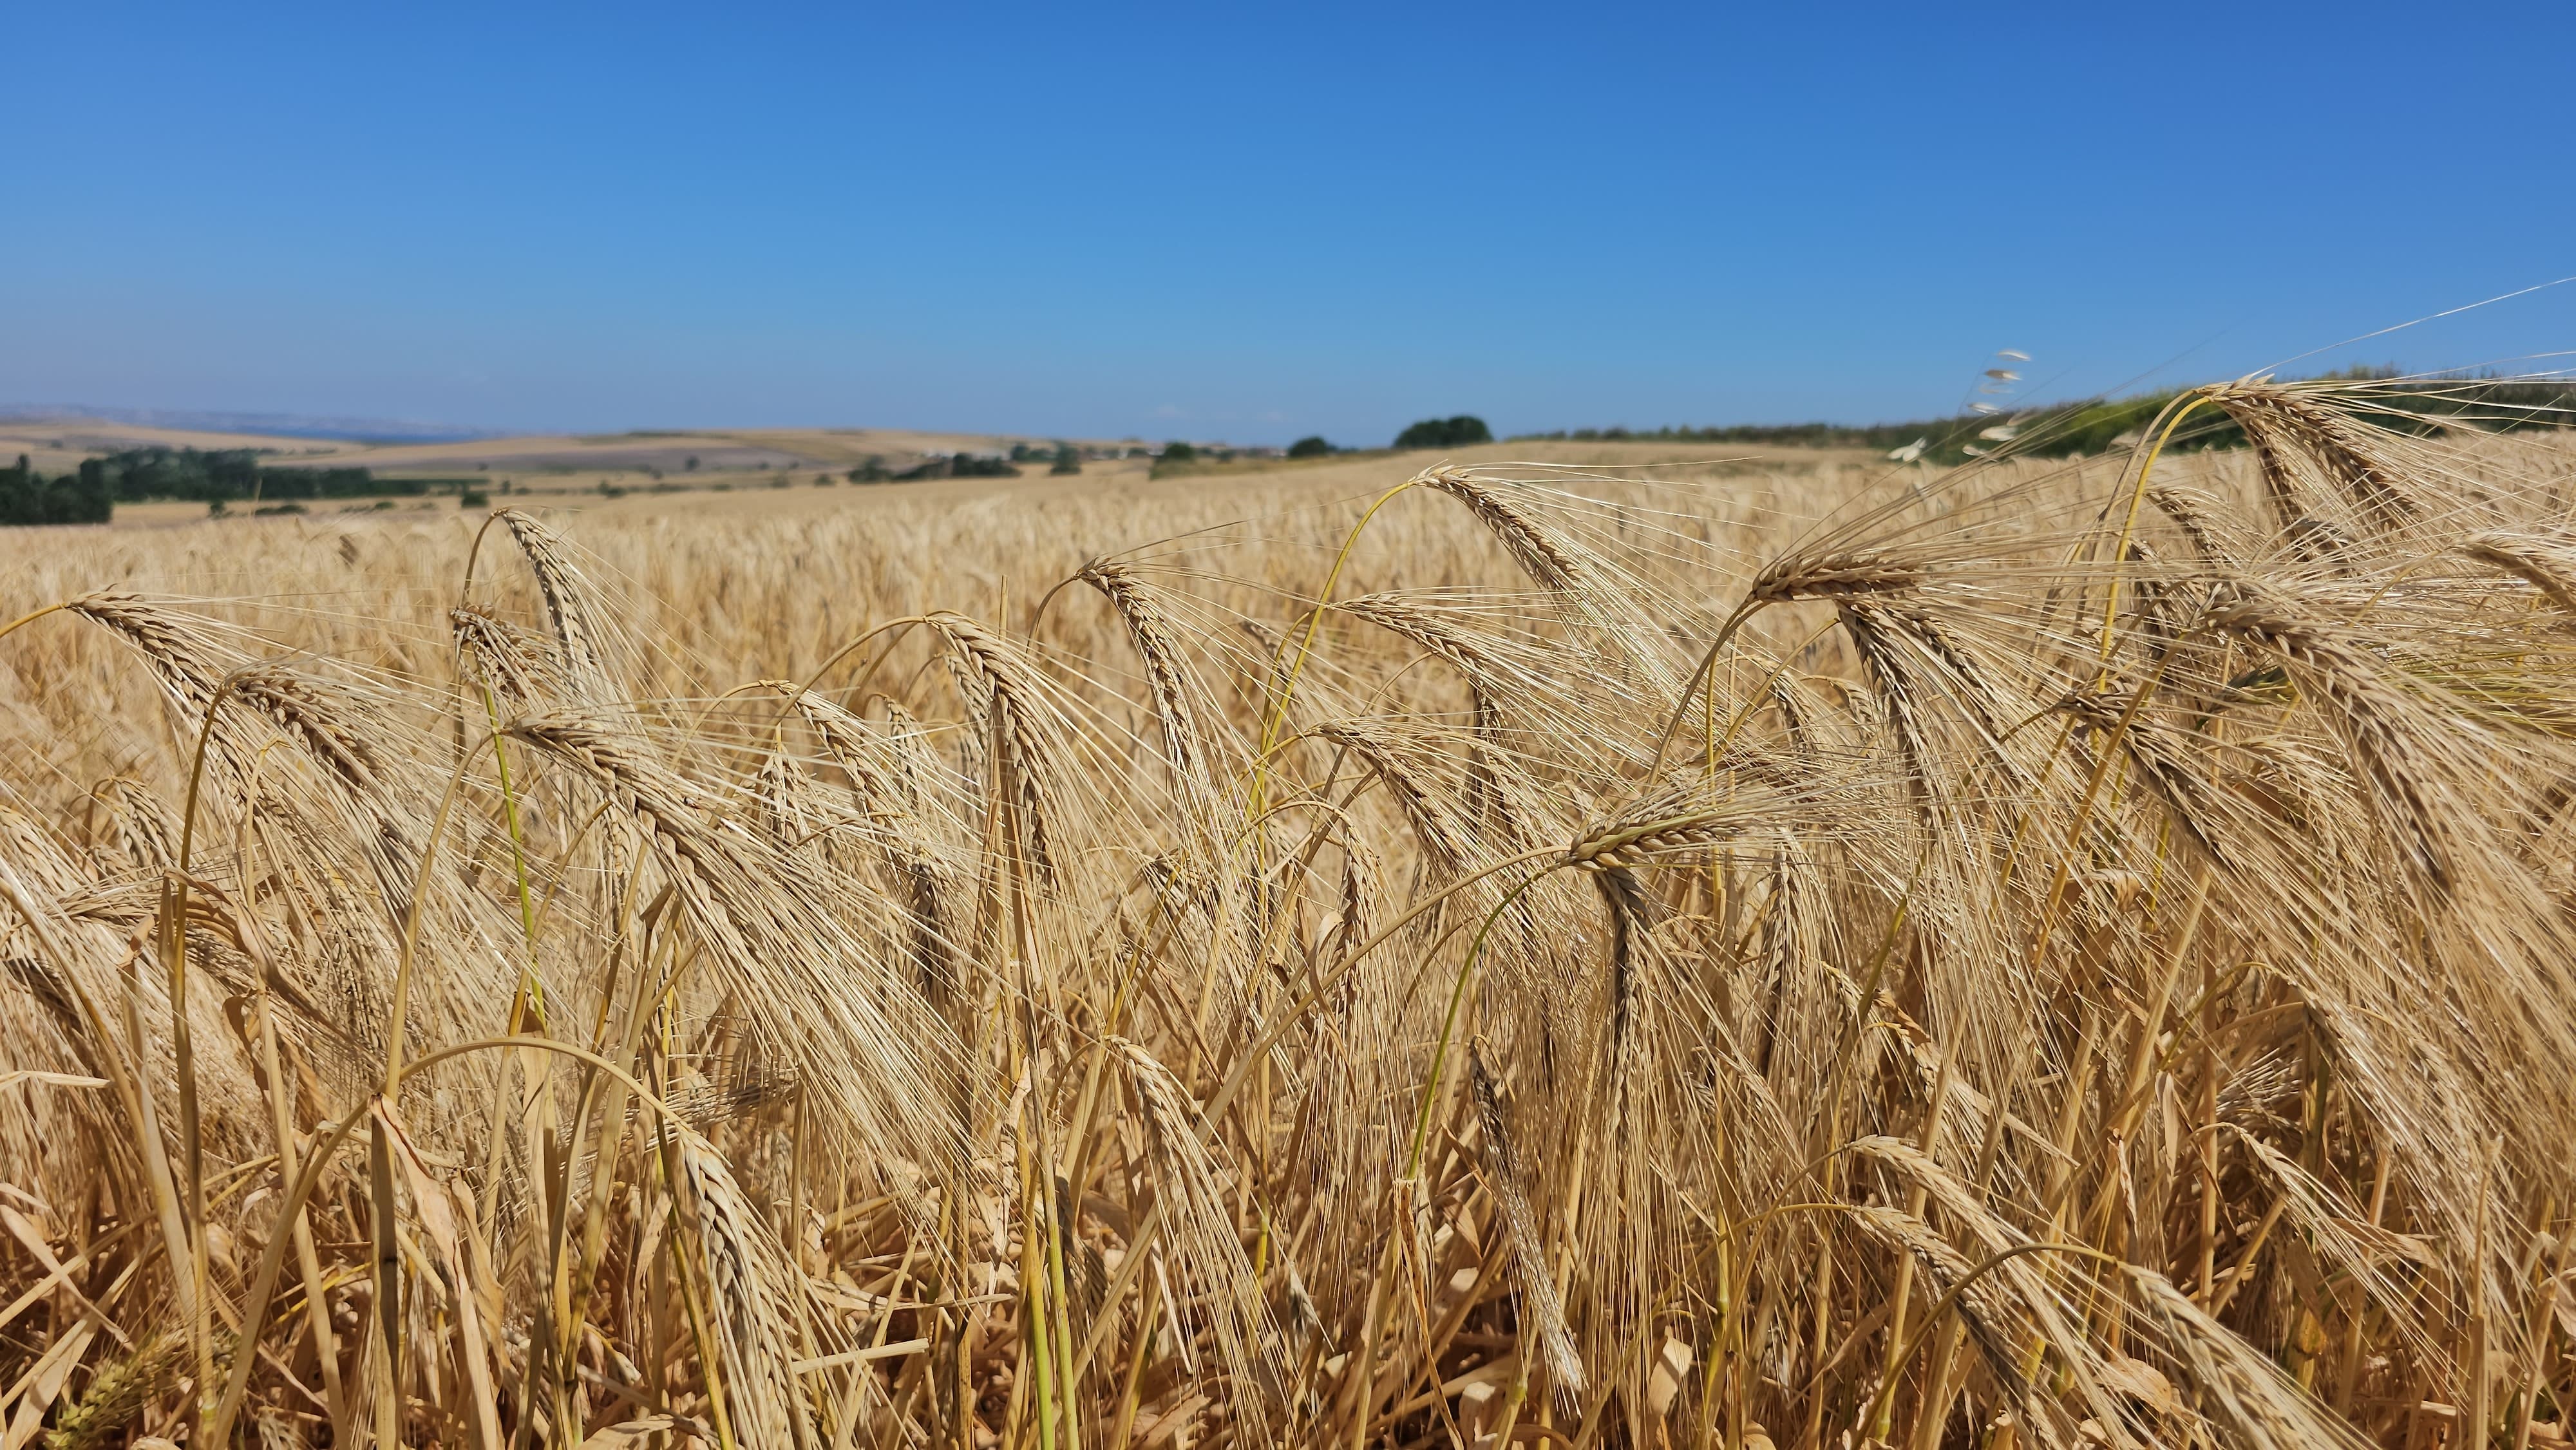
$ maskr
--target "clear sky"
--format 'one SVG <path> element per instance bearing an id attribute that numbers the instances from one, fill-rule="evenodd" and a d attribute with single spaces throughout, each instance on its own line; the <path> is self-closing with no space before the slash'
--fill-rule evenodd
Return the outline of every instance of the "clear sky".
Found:
<path id="1" fill-rule="evenodd" d="M 2059 395 L 2240 373 L 2386 325 L 2576 273 L 2576 2 L 2477 5 L 1191 5 L 131 5 L 28 0 L 0 26 L 0 401 L 360 415 L 522 429 L 819 424 L 1377 444 L 1412 417 L 1474 410 L 1498 429 L 1911 417 L 1953 411 L 1996 348 L 2030 352 L 2029 387 Z M 2474 367 L 2576 346 L 2576 283 L 2298 363 Z"/>

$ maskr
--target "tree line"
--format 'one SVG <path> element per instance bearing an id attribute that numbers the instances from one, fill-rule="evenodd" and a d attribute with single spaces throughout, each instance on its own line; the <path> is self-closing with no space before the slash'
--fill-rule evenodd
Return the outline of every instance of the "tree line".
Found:
<path id="1" fill-rule="evenodd" d="M 93 467 L 97 460 L 86 461 L 77 472 L 48 479 L 33 469 L 27 456 L 21 453 L 13 466 L 0 470 L 0 525 L 103 523 L 111 520 L 114 501 L 102 470 Z"/>
<path id="2" fill-rule="evenodd" d="M 152 447 L 115 452 L 83 463 L 83 470 L 96 466 L 115 500 L 127 502 L 158 498 L 227 503 L 255 499 L 287 500 L 420 495 L 429 492 L 433 479 L 377 479 L 367 467 L 277 465 L 265 461 L 263 454 L 254 449 L 206 450 Z"/>

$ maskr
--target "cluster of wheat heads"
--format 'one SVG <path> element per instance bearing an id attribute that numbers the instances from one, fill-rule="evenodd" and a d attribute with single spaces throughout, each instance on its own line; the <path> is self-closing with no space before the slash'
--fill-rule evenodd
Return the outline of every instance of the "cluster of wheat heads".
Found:
<path id="1" fill-rule="evenodd" d="M 912 599 L 776 678 L 716 678 L 590 550 L 536 517 L 497 513 L 442 590 L 307 598 L 255 628 L 232 602 L 84 592 L 16 621 L 0 642 L 17 680 L 0 860 L 0 1417 L 8 1449 L 140 1443 L 667 1447 L 1500 1446 L 2525 1445 L 2559 1439 L 2570 1394 L 2567 1215 L 2576 1198 L 2576 819 L 2576 470 L 2557 441 L 2383 432 L 2351 390 L 2244 383 L 2177 403 L 2237 421 L 2248 450 L 1917 472 L 1739 563 L 1672 494 L 1568 472 L 1428 471 L 1290 544 L 1216 532 L 1092 562 L 978 617 Z M 739 612 L 744 583 L 723 573 L 701 603 Z"/>

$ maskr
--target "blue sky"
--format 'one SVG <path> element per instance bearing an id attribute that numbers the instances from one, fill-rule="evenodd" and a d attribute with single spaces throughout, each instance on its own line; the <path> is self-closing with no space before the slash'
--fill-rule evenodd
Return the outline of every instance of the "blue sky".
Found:
<path id="1" fill-rule="evenodd" d="M 2576 4 L 2419 5 L 1403 6 L 210 6 L 22 5 L 12 17 L 0 129 L 0 400 L 393 417 L 512 429 L 825 424 L 1377 444 L 1412 417 L 1474 410 L 1500 429 L 1913 417 L 1952 411 L 1996 348 L 2031 352 L 2030 387 L 2059 395 L 2237 373 L 2407 319 L 2576 273 L 2576 150 L 2569 143 Z M 2301 362 L 2491 365 L 2576 345 L 2576 283 Z"/>

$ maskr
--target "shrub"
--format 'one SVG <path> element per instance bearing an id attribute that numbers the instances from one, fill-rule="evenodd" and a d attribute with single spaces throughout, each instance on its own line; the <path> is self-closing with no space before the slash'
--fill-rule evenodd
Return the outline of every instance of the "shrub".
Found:
<path id="1" fill-rule="evenodd" d="M 461 492 L 458 497 L 460 508 L 489 507 L 489 494 L 479 489 L 468 489 Z"/>
<path id="2" fill-rule="evenodd" d="M 1159 455 L 1160 461 L 1168 463 L 1190 462 L 1196 459 L 1197 451 L 1189 442 L 1175 440 L 1167 443 Z"/>
<path id="3" fill-rule="evenodd" d="M 1289 458 L 1325 457 L 1335 451 L 1332 445 L 1320 435 L 1309 435 L 1291 444 L 1286 451 Z"/>
<path id="4" fill-rule="evenodd" d="M 1060 444 L 1055 448 L 1049 474 L 1054 475 L 1079 475 L 1082 471 L 1082 460 L 1079 452 L 1071 444 Z"/>
<path id="5" fill-rule="evenodd" d="M 1493 436 L 1484 421 L 1472 415 L 1458 415 L 1445 419 L 1428 419 L 1416 422 L 1399 434 L 1393 446 L 1398 449 L 1452 448 L 1493 441 Z"/>

